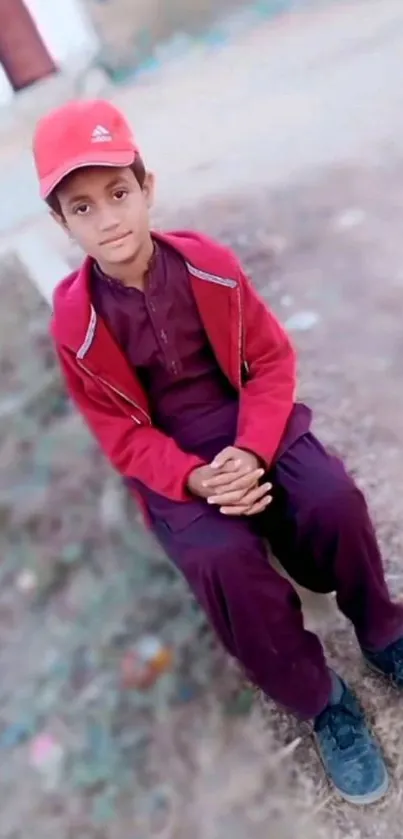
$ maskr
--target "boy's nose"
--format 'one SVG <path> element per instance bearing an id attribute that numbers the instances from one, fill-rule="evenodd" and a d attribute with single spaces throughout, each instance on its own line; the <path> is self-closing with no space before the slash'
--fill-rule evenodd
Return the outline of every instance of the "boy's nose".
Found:
<path id="1" fill-rule="evenodd" d="M 98 218 L 99 226 L 99 230 L 102 232 L 110 231 L 118 228 L 120 223 L 118 215 L 112 208 L 105 208 L 100 210 Z"/>

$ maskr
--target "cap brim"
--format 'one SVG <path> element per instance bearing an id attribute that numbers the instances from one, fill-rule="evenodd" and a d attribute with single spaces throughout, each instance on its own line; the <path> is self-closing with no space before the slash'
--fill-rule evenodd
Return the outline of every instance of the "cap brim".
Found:
<path id="1" fill-rule="evenodd" d="M 40 183 L 40 194 L 43 199 L 48 198 L 53 191 L 66 176 L 78 169 L 93 166 L 120 167 L 131 166 L 134 162 L 136 155 L 135 149 L 120 151 L 111 151 L 108 153 L 106 149 L 102 148 L 103 149 L 93 150 L 90 155 L 73 159 L 67 161 L 50 175 L 42 179 Z"/>

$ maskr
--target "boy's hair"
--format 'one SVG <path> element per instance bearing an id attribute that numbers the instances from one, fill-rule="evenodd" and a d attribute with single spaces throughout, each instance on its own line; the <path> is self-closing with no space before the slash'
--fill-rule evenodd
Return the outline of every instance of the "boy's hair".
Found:
<path id="1" fill-rule="evenodd" d="M 133 173 L 141 189 L 143 189 L 146 176 L 146 169 L 143 161 L 141 157 L 137 155 L 133 164 L 129 167 Z M 45 199 L 50 209 L 58 215 L 62 216 L 61 206 L 57 194 L 59 184 L 57 188 Z"/>

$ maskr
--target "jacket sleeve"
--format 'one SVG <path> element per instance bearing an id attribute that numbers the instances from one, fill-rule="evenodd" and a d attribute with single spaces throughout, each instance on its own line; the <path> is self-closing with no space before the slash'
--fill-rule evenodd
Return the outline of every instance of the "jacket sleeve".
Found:
<path id="1" fill-rule="evenodd" d="M 205 462 L 200 458 L 184 452 L 177 446 L 174 440 L 150 425 L 137 425 L 129 415 L 124 414 L 98 383 L 95 379 L 83 377 L 73 357 L 68 350 L 56 347 L 62 371 L 69 393 L 101 447 L 104 453 L 118 472 L 124 477 L 137 479 L 153 491 L 174 501 L 189 501 L 191 497 L 187 490 L 187 479 L 193 470 Z"/>
<path id="2" fill-rule="evenodd" d="M 289 338 L 277 319 L 256 292 L 244 274 L 241 271 L 240 286 L 243 320 L 243 339 L 244 357 L 248 370 L 247 380 L 241 391 L 236 446 L 254 452 L 267 466 L 271 464 L 279 446 L 294 404 L 296 388 L 296 356 Z"/>

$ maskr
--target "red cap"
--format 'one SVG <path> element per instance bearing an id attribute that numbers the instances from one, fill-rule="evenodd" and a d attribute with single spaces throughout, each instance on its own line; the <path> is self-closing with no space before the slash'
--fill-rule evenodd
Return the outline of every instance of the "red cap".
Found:
<path id="1" fill-rule="evenodd" d="M 77 169 L 87 166 L 100 166 L 123 167 L 132 165 L 139 152 L 130 127 L 120 111 L 108 101 L 100 100 L 82 101 L 72 101 L 61 107 L 54 110 L 39 121 L 35 133 L 33 146 L 35 163 L 40 184 L 41 197 L 46 199 L 65 176 Z"/>

